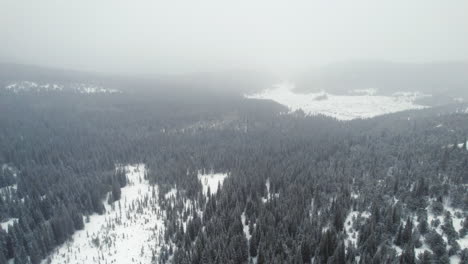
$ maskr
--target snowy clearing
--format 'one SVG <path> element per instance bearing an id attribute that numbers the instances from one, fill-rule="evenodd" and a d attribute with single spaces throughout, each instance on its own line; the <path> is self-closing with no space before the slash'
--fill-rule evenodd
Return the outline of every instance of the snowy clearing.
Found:
<path id="1" fill-rule="evenodd" d="M 102 215 L 91 215 L 83 230 L 75 232 L 70 240 L 58 248 L 46 259 L 42 263 L 64 263 L 123 263 L 150 263 L 153 258 L 157 259 L 159 251 L 163 244 L 163 226 L 164 212 L 160 210 L 158 203 L 157 186 L 150 186 L 148 182 L 144 177 L 146 169 L 144 164 L 137 164 L 124 166 L 128 180 L 127 186 L 121 189 L 121 199 L 109 205 L 105 201 L 106 212 Z"/>
<path id="2" fill-rule="evenodd" d="M 8 232 L 9 227 L 13 225 L 14 223 L 18 222 L 18 219 L 16 218 L 12 218 L 8 219 L 8 220 L 1 223 L 0 224 L 1 228 L 6 231 Z"/>
<path id="3" fill-rule="evenodd" d="M 362 212 L 356 211 L 351 211 L 347 216 L 344 223 L 344 227 L 348 236 L 345 240 L 345 244 L 346 248 L 350 247 L 351 246 L 357 247 L 357 242 L 359 234 L 359 231 L 355 228 L 362 224 L 363 220 L 368 218 L 370 217 L 370 213 L 366 211 L 361 213 Z"/>
<path id="4" fill-rule="evenodd" d="M 203 188 L 203 194 L 206 196 L 208 193 L 208 187 L 210 190 L 211 194 L 215 194 L 218 190 L 218 186 L 222 186 L 223 183 L 225 179 L 229 176 L 228 173 L 210 173 L 206 174 L 199 170 L 198 174 L 198 178 L 202 184 Z"/>
<path id="5" fill-rule="evenodd" d="M 415 104 L 415 100 L 427 96 L 419 93 L 410 93 L 404 92 L 396 93 L 391 96 L 379 96 L 375 95 L 376 89 L 366 89 L 354 91 L 353 95 L 333 95 L 325 92 L 302 94 L 292 92 L 295 86 L 291 83 L 283 83 L 275 85 L 273 89 L 268 89 L 260 93 L 251 95 L 244 96 L 253 99 L 267 99 L 272 100 L 288 107 L 291 113 L 300 109 L 309 115 L 314 115 L 321 114 L 343 120 L 349 120 L 361 118 L 371 118 L 380 115 L 413 109 L 422 109 L 427 107 Z"/>

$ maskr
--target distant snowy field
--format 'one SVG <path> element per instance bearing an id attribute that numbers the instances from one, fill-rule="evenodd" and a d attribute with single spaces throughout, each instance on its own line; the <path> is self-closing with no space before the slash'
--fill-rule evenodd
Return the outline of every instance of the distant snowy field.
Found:
<path id="1" fill-rule="evenodd" d="M 124 166 L 128 180 L 128 185 L 121 189 L 121 199 L 109 205 L 105 201 L 106 214 L 90 216 L 89 223 L 85 223 L 84 229 L 74 233 L 71 239 L 55 250 L 41 263 L 61 264 L 70 263 L 77 264 L 112 263 L 118 264 L 137 263 L 150 263 L 158 258 L 159 252 L 164 242 L 163 235 L 164 227 L 163 223 L 164 217 L 164 211 L 160 210 L 158 203 L 157 186 L 150 186 L 148 182 L 144 177 L 146 169 L 144 163 Z"/>
<path id="2" fill-rule="evenodd" d="M 349 120 L 361 118 L 370 118 L 381 115 L 396 112 L 413 109 L 422 109 L 426 107 L 415 103 L 417 99 L 429 96 L 418 93 L 408 93 L 406 92 L 396 93 L 391 96 L 385 96 L 375 95 L 375 90 L 371 89 L 357 90 L 351 95 L 333 95 L 325 92 L 302 94 L 293 92 L 295 86 L 291 83 L 282 83 L 260 93 L 251 95 L 244 96 L 251 99 L 269 99 L 286 106 L 293 112 L 300 109 L 309 115 L 314 115 L 321 114 L 333 117 L 340 120 Z"/>
<path id="3" fill-rule="evenodd" d="M 42 83 L 31 81 L 12 81 L 2 88 L 7 91 L 15 93 L 28 92 L 36 92 L 69 91 L 82 94 L 110 93 L 108 94 L 116 93 L 120 93 L 121 91 L 114 89 L 108 89 L 98 84 L 92 83 L 78 83 L 74 82 L 70 83 Z"/>

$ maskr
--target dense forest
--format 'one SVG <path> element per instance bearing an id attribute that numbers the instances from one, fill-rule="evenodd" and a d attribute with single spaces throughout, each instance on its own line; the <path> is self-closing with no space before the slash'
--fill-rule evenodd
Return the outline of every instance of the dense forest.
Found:
<path id="1" fill-rule="evenodd" d="M 364 120 L 340 121 L 324 116 L 306 116 L 300 112 L 285 115 L 286 108 L 273 102 L 247 99 L 232 94 L 157 92 L 145 91 L 90 95 L 61 92 L 33 93 L 13 93 L 2 91 L 0 97 L 0 223 L 11 222 L 0 229 L 0 264 L 13 260 L 15 264 L 40 263 L 55 249 L 71 238 L 76 231 L 84 229 L 89 215 L 104 214 L 106 199 L 120 200 L 120 189 L 128 184 L 124 172 L 115 169 L 117 164 L 145 163 L 148 168 L 147 179 L 159 188 L 158 204 L 164 212 L 164 246 L 153 259 L 154 263 L 446 263 L 468 263 L 468 121 L 467 106 L 459 104 L 414 111 L 408 111 Z M 204 195 L 197 174 L 199 170 L 229 173 L 218 191 Z M 175 188 L 177 194 L 168 198 L 165 194 Z"/>

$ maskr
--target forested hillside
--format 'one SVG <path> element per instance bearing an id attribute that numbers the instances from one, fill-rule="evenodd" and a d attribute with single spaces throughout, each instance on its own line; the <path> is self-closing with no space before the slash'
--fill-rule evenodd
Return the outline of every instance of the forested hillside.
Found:
<path id="1" fill-rule="evenodd" d="M 116 168 L 121 164 L 145 164 L 147 183 L 158 187 L 157 208 L 164 226 L 164 244 L 157 249 L 150 261 L 159 263 L 468 263 L 468 122 L 467 105 L 457 105 L 396 113 L 365 120 L 340 121 L 324 116 L 306 116 L 300 112 L 284 115 L 285 108 L 271 101 L 247 99 L 229 94 L 158 92 L 140 91 L 132 93 L 96 94 L 92 95 L 53 92 L 16 94 L 6 91 L 0 93 L 0 264 L 13 260 L 15 264 L 47 262 L 48 256 L 86 226 L 90 216 L 105 214 L 111 204 L 120 199 L 120 190 L 129 184 L 129 177 Z M 227 175 L 215 190 L 204 188 L 203 172 Z M 152 200 L 139 206 L 150 208 L 156 203 Z M 109 263 L 105 256 L 93 263 Z M 69 263 L 81 263 L 70 258 Z"/>

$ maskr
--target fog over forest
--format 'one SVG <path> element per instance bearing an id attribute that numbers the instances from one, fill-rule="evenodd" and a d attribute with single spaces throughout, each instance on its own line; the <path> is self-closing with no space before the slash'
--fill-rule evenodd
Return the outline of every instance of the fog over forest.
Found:
<path id="1" fill-rule="evenodd" d="M 171 74 L 201 72 L 211 72 L 216 70 L 251 69 L 287 75 L 339 62 L 379 60 L 406 63 L 420 63 L 462 61 L 468 60 L 468 22 L 466 18 L 467 1 L 455 0 L 448 3 L 436 0 L 394 1 L 374 1 L 368 0 L 346 1 L 265 1 L 261 0 L 249 1 L 144 1 L 106 0 L 100 1 L 86 0 L 70 2 L 50 0 L 35 1 L 21 0 L 4 0 L 0 5 L 0 59 L 7 62 L 38 65 L 78 70 L 134 75 L 151 74 Z"/>

